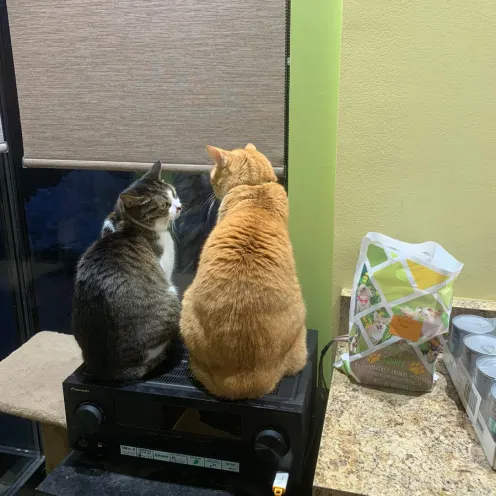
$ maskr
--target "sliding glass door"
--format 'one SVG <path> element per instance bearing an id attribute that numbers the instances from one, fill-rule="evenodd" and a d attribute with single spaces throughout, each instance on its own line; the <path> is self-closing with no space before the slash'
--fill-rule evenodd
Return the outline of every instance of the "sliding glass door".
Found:
<path id="1" fill-rule="evenodd" d="M 13 67 L 7 16 L 5 3 L 0 1 L 0 361 L 12 353 L 35 332 L 36 312 L 33 295 L 29 252 L 23 206 L 19 186 L 19 176 L 22 158 L 22 139 L 18 116 Z M 43 462 L 36 423 L 28 420 L 0 413 L 0 495 L 4 496 L 18 493 L 19 489 Z"/>
<path id="2" fill-rule="evenodd" d="M 42 461 L 40 453 L 36 425 L 31 421 L 0 413 L 0 495 L 15 494 L 18 488 L 36 469 Z M 16 349 L 21 343 L 18 321 L 16 301 L 14 290 L 15 278 L 12 273 L 14 266 L 6 248 L 6 225 L 2 218 L 0 224 L 0 320 L 1 324 L 0 333 L 0 361 Z M 0 157 L 0 162 L 4 162 L 4 158 Z M 1 187 L 3 196 L 5 190 Z"/>
<path id="3" fill-rule="evenodd" d="M 3 151 L 0 155 L 0 196 L 1 204 L 0 227 L 0 360 L 2 360 L 20 346 L 31 333 L 29 322 L 33 320 L 27 317 L 28 306 L 23 289 L 24 281 L 22 266 L 25 262 L 19 256 L 20 250 L 16 243 L 19 238 L 19 227 L 14 220 L 14 200 L 11 194 L 9 173 L 10 165 L 8 152 Z M 19 488 L 41 464 L 43 460 L 40 451 L 38 432 L 35 422 L 0 413 L 0 495 L 16 494 Z M 1 139 L 0 150 L 4 143 Z"/>

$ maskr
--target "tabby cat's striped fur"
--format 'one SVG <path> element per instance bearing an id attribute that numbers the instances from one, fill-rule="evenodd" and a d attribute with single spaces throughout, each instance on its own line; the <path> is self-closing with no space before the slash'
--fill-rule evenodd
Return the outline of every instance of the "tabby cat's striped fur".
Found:
<path id="1" fill-rule="evenodd" d="M 84 361 L 89 371 L 95 378 L 103 380 L 129 380 L 143 377 L 165 359 L 168 347 L 178 332 L 180 304 L 171 278 L 174 260 L 174 247 L 169 230 L 170 223 L 179 213 L 181 206 L 173 187 L 161 181 L 160 176 L 161 165 L 158 161 L 150 171 L 124 191 L 119 197 L 114 211 L 107 218 L 102 229 L 101 238 L 91 245 L 81 258 L 77 268 L 73 306 L 73 328 L 75 337 L 82 350 Z"/>

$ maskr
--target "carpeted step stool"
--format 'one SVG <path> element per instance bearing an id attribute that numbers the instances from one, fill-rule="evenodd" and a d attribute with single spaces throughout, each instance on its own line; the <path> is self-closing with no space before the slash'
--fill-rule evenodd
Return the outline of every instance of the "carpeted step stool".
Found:
<path id="1" fill-rule="evenodd" d="M 37 421 L 40 425 L 47 473 L 54 469 L 69 452 L 67 440 L 66 421 L 62 387 L 62 383 L 82 362 L 81 351 L 73 336 L 43 330 L 34 336 L 0 363 L 0 412 Z"/>

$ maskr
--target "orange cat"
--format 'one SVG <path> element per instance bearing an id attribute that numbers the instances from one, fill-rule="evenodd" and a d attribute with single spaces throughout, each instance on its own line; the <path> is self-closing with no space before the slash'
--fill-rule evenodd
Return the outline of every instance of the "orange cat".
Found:
<path id="1" fill-rule="evenodd" d="M 217 224 L 204 245 L 195 279 L 184 295 L 180 326 L 182 335 L 190 354 L 190 367 L 197 379 L 212 393 L 218 396 L 232 399 L 255 398 L 271 392 L 283 376 L 295 374 L 305 366 L 307 356 L 305 320 L 305 307 L 296 273 L 292 248 L 288 233 L 288 200 L 284 188 L 279 185 L 269 160 L 250 143 L 245 149 L 227 151 L 208 146 L 207 151 L 215 163 L 211 176 L 211 182 L 216 196 L 221 202 Z"/>

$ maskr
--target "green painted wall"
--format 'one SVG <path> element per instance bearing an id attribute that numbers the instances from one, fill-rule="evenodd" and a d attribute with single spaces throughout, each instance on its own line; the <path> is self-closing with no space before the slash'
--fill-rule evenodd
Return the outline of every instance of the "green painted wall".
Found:
<path id="1" fill-rule="evenodd" d="M 290 229 L 300 281 L 307 306 L 307 326 L 320 330 L 320 347 L 331 338 L 331 317 L 334 199 L 340 46 L 341 32 L 342 0 L 292 0 L 291 5 L 290 75 L 289 110 L 288 190 L 290 206 Z"/>

